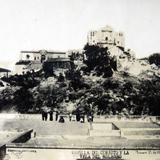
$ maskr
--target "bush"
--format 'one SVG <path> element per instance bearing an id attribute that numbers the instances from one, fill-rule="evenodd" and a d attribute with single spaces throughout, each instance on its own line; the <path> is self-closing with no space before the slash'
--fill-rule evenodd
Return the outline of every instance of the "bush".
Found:
<path id="1" fill-rule="evenodd" d="M 152 64 L 156 64 L 154 65 L 160 66 L 160 53 L 157 53 L 150 55 L 148 59 L 149 59 L 149 63 Z"/>
<path id="2" fill-rule="evenodd" d="M 14 93 L 14 103 L 16 106 L 17 111 L 21 113 L 26 113 L 31 109 L 32 109 L 34 104 L 33 97 L 32 93 L 28 90 L 24 88 L 22 88 L 18 90 Z"/>
<path id="3" fill-rule="evenodd" d="M 98 76 L 104 75 L 103 76 L 104 78 L 109 77 L 111 77 L 113 74 L 113 70 L 117 70 L 117 65 L 115 60 L 113 59 L 115 58 L 110 57 L 107 51 L 108 51 L 108 48 L 105 48 L 94 45 L 89 45 L 87 44 L 84 48 L 85 51 L 84 52 L 86 59 L 84 63 L 86 64 L 87 68 L 83 68 L 85 73 L 89 71 L 89 72 L 93 70 L 96 71 L 97 75 Z"/>

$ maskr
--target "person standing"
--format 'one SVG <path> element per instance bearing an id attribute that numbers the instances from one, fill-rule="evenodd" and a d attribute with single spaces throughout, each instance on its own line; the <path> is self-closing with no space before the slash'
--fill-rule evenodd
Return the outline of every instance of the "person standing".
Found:
<path id="1" fill-rule="evenodd" d="M 48 117 L 48 113 L 45 109 L 44 114 L 45 121 L 47 121 Z"/>
<path id="2" fill-rule="evenodd" d="M 70 112 L 69 117 L 69 121 L 72 121 L 72 114 Z"/>
<path id="3" fill-rule="evenodd" d="M 80 117 L 80 122 L 83 123 L 85 122 L 84 114 L 81 114 Z"/>
<path id="4" fill-rule="evenodd" d="M 76 121 L 79 122 L 80 120 L 80 114 L 79 109 L 76 114 Z"/>
<path id="5" fill-rule="evenodd" d="M 88 121 L 90 125 L 90 130 L 93 130 L 93 125 L 92 127 L 93 119 L 91 115 L 88 116 Z"/>
<path id="6" fill-rule="evenodd" d="M 56 112 L 56 116 L 55 120 L 58 121 L 58 118 L 59 114 L 57 110 Z"/>
<path id="7" fill-rule="evenodd" d="M 49 119 L 51 120 L 49 121 L 53 121 L 53 111 L 51 109 L 49 113 L 50 117 Z"/>
<path id="8" fill-rule="evenodd" d="M 41 113 L 42 115 L 42 121 L 46 120 L 45 119 L 45 113 L 43 109 Z"/>

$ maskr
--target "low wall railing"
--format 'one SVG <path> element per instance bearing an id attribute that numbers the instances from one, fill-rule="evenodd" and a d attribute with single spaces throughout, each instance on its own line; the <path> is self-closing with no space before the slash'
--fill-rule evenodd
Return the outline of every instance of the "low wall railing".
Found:
<path id="1" fill-rule="evenodd" d="M 125 121 L 138 121 L 155 122 L 160 123 L 160 116 L 151 116 L 135 115 L 126 116 L 112 115 L 99 115 L 101 116 L 95 115 L 94 117 L 94 121 L 100 122 L 103 121 L 118 121 L 116 120 Z M 26 114 L 10 113 L 0 113 L 0 120 L 5 119 L 25 119 L 23 120 L 32 119 L 37 119 L 41 120 L 42 117 L 41 114 Z M 69 116 L 67 115 L 63 118 L 68 118 Z M 55 114 L 52 115 L 55 116 Z"/>

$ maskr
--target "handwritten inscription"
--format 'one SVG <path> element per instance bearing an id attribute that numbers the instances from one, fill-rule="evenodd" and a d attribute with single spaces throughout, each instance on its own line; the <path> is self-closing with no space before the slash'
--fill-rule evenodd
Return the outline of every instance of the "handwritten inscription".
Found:
<path id="1" fill-rule="evenodd" d="M 154 154 L 152 155 L 160 154 L 160 150 L 141 150 L 143 151 L 140 150 L 135 151 L 138 153 L 136 154 L 143 155 L 148 155 L 146 154 L 151 155 Z"/>

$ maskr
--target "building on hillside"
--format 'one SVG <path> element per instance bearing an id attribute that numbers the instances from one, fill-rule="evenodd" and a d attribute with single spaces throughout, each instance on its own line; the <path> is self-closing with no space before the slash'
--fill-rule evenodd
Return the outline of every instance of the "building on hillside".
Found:
<path id="1" fill-rule="evenodd" d="M 118 32 L 114 31 L 112 27 L 108 26 L 106 26 L 98 30 L 94 31 L 90 31 L 88 34 L 87 41 L 89 45 L 98 45 L 100 47 L 107 47 L 107 51 L 110 56 L 115 58 L 114 59 L 117 61 L 117 69 L 121 68 L 119 67 L 124 65 L 122 64 L 130 61 L 134 61 L 136 57 L 135 58 L 135 54 L 132 50 L 128 49 L 125 48 L 125 38 L 123 33 L 122 32 Z"/>
<path id="2" fill-rule="evenodd" d="M 102 47 L 106 47 L 111 48 L 114 46 L 116 46 L 120 48 L 124 49 L 125 45 L 125 38 L 123 33 L 121 32 L 115 32 L 110 26 L 106 26 L 104 27 L 99 30 L 94 31 L 90 31 L 88 34 L 87 40 L 89 45 L 98 45 Z"/>
<path id="3" fill-rule="evenodd" d="M 50 75 L 55 74 L 57 77 L 61 72 L 64 76 L 65 71 L 69 70 L 70 68 L 71 70 L 71 62 L 69 58 L 53 58 L 51 59 L 50 59 L 44 62 L 43 64 L 43 68 L 44 72 Z"/>
<path id="4" fill-rule="evenodd" d="M 22 74 L 32 70 L 37 71 L 41 69 L 42 69 L 43 63 L 47 61 L 49 61 L 53 59 L 60 58 L 67 58 L 68 56 L 66 52 L 52 51 L 42 50 L 38 50 L 40 51 L 21 51 L 20 57 L 18 62 L 16 63 L 15 68 L 15 73 L 18 74 Z"/>
<path id="5" fill-rule="evenodd" d="M 54 58 L 67 58 L 67 56 L 66 52 L 52 51 L 42 50 L 38 50 L 40 51 L 21 51 L 20 57 L 20 61 L 34 61 L 41 62 Z"/>
<path id="6" fill-rule="evenodd" d="M 0 78 L 3 77 L 8 77 L 10 72 L 12 71 L 9 70 L 4 68 L 0 68 Z"/>

